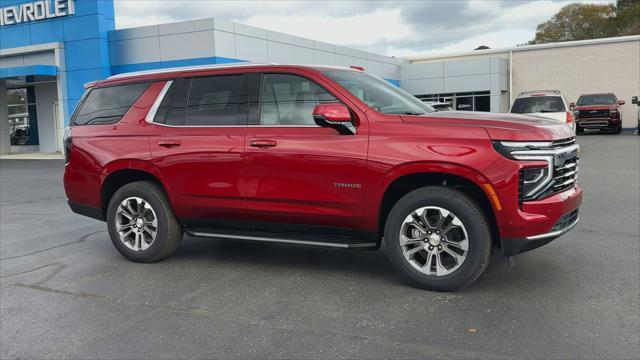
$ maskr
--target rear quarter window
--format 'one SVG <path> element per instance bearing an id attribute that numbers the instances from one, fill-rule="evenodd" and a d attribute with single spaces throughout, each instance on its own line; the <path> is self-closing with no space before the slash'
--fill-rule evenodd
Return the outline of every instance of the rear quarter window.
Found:
<path id="1" fill-rule="evenodd" d="M 71 125 L 88 125 L 111 124 L 118 122 L 126 113 L 148 87 L 151 83 L 140 83 L 134 84 L 122 85 L 91 89 L 84 97 L 84 99 L 75 113 L 71 121 Z"/>

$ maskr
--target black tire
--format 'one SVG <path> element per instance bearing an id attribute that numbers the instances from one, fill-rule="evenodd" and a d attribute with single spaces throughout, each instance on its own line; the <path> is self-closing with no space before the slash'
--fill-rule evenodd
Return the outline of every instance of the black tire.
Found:
<path id="1" fill-rule="evenodd" d="M 441 186 L 428 186 L 413 191 L 405 195 L 396 203 L 387 217 L 384 232 L 384 243 L 387 255 L 393 266 L 405 281 L 414 286 L 425 289 L 439 291 L 453 291 L 461 289 L 467 286 L 477 279 L 484 271 L 489 263 L 492 247 L 492 239 L 489 225 L 480 207 L 468 196 L 457 190 Z M 424 206 L 436 206 L 447 210 L 455 214 L 464 225 L 468 234 L 468 246 L 467 257 L 457 269 L 451 273 L 439 276 L 426 274 L 417 270 L 405 259 L 399 239 L 403 220 L 414 211 Z"/>
<path id="2" fill-rule="evenodd" d="M 582 134 L 584 133 L 584 129 L 582 127 L 578 126 L 576 126 L 576 134 Z"/>
<path id="3" fill-rule="evenodd" d="M 123 256 L 132 261 L 145 263 L 159 261 L 169 256 L 176 251 L 182 241 L 182 229 L 175 217 L 164 192 L 156 183 L 149 181 L 139 181 L 127 184 L 118 189 L 111 198 L 107 212 L 107 224 L 110 237 L 115 247 Z M 120 204 L 129 197 L 138 197 L 142 199 L 150 205 L 155 213 L 157 220 L 157 230 L 156 237 L 147 249 L 139 251 L 135 251 L 127 247 L 120 239 L 116 226 L 116 213 Z"/>
<path id="4" fill-rule="evenodd" d="M 620 134 L 622 130 L 622 126 L 621 125 L 617 125 L 619 126 L 615 126 L 612 130 L 612 133 L 615 134 Z"/>

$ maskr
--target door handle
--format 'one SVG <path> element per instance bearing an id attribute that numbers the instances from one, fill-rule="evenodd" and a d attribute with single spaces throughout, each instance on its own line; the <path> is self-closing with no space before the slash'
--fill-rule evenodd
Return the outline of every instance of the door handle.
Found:
<path id="1" fill-rule="evenodd" d="M 179 140 L 162 140 L 158 142 L 158 145 L 161 146 L 168 148 L 176 147 L 181 145 L 181 141 Z"/>
<path id="2" fill-rule="evenodd" d="M 251 140 L 250 142 L 250 146 L 252 147 L 263 148 L 275 147 L 278 143 L 274 140 Z"/>

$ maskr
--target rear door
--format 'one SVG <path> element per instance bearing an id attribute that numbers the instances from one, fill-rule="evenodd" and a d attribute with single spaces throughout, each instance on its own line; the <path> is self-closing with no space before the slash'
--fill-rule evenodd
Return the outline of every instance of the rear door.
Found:
<path id="1" fill-rule="evenodd" d="M 258 88 L 260 92 L 259 102 L 252 108 L 258 109 L 250 121 L 245 146 L 248 158 L 248 180 L 247 193 L 251 218 L 255 220 L 285 224 L 304 224 L 322 226 L 357 228 L 362 225 L 365 188 L 366 160 L 368 145 L 368 127 L 363 114 L 357 123 L 357 133 L 353 135 L 341 135 L 335 129 L 316 126 L 312 114 L 314 108 L 318 103 L 339 102 L 336 97 L 315 81 L 301 74 L 283 73 L 266 73 L 263 77 Z"/>
<path id="2" fill-rule="evenodd" d="M 176 79 L 158 110 L 154 120 L 154 129 L 150 144 L 153 160 L 170 186 L 177 216 L 185 220 L 242 219 L 246 213 L 246 167 L 244 149 L 248 109 L 248 75 L 238 74 L 230 74 Z"/>

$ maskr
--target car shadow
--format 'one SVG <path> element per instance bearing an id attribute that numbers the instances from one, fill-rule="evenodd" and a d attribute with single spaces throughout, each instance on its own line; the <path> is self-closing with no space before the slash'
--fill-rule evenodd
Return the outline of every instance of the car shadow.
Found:
<path id="1" fill-rule="evenodd" d="M 295 269 L 297 271 L 313 273 L 333 273 L 367 279 L 367 281 L 374 281 L 401 286 L 408 286 L 395 271 L 383 251 L 369 250 L 347 250 L 298 245 L 279 244 L 236 240 L 195 238 L 185 235 L 184 242 L 176 254 L 166 261 L 210 266 L 239 265 L 253 267 L 264 267 L 278 271 Z M 528 260 L 526 254 L 514 258 L 513 267 L 509 260 L 495 251 L 485 272 L 479 279 L 461 292 L 470 293 L 493 291 L 508 292 L 542 287 L 557 286 L 550 278 L 554 267 L 538 257 Z M 535 274 L 530 273 L 530 266 L 538 269 Z M 535 264 L 541 260 L 544 264 Z"/>

